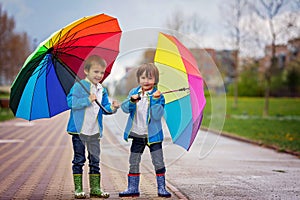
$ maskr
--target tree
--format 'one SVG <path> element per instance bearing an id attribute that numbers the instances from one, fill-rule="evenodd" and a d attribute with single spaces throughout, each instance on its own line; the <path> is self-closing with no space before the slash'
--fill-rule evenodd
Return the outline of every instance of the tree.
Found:
<path id="1" fill-rule="evenodd" d="M 248 96 L 246 97 L 253 96 L 251 97 L 263 96 L 263 84 L 261 83 L 261 79 L 259 75 L 258 68 L 258 63 L 256 62 L 252 62 L 254 63 L 248 63 L 245 67 L 244 65 L 245 70 L 240 73 L 239 76 L 238 86 L 239 88 L 239 96 Z M 230 95 L 234 93 L 234 89 L 233 85 L 230 85 L 229 90 L 229 92 L 228 92 Z"/>
<path id="2" fill-rule="evenodd" d="M 29 39 L 26 33 L 16 33 L 14 29 L 15 29 L 15 22 L 13 17 L 9 17 L 6 11 L 2 10 L 2 7 L 0 3 L 0 62 L 0 84 L 11 84 L 13 80 L 29 53 L 30 47 Z"/>
<path id="3" fill-rule="evenodd" d="M 231 45 L 234 51 L 234 58 L 235 62 L 234 67 L 234 103 L 233 107 L 237 109 L 238 103 L 238 90 L 239 68 L 239 60 L 240 54 L 241 44 L 244 40 L 243 25 L 242 21 L 243 13 L 245 13 L 247 6 L 247 2 L 244 0 L 234 0 L 222 5 L 220 8 L 224 22 L 225 27 L 228 33 Z"/>
<path id="4" fill-rule="evenodd" d="M 173 13 L 171 17 L 167 19 L 166 24 L 167 28 L 171 29 L 181 33 L 184 34 L 191 36 L 197 36 L 198 40 L 202 40 L 201 39 L 205 33 L 205 23 L 203 19 L 199 17 L 196 13 L 191 13 L 190 15 L 184 14 L 180 11 L 178 10 Z M 183 38 L 179 38 L 183 41 L 185 39 Z"/>
<path id="5" fill-rule="evenodd" d="M 287 84 L 290 94 L 293 97 L 297 95 L 295 94 L 299 94 L 298 90 L 300 86 L 300 80 L 299 82 L 300 76 L 300 58 L 298 58 L 289 63 L 286 70 L 287 71 L 287 75 L 286 80 Z"/>
<path id="6" fill-rule="evenodd" d="M 249 1 L 251 8 L 257 18 L 265 22 L 266 22 L 266 26 L 267 30 L 263 34 L 266 38 L 265 44 L 270 44 L 271 48 L 270 57 L 270 64 L 265 70 L 264 74 L 266 83 L 265 90 L 265 103 L 263 112 L 263 116 L 268 116 L 269 112 L 269 101 L 270 91 L 272 72 L 276 67 L 276 45 L 283 33 L 285 33 L 287 29 L 289 29 L 292 27 L 291 24 L 285 23 L 278 23 L 279 16 L 286 10 L 288 5 L 292 2 L 289 0 L 257 0 L 255 1 Z M 262 30 L 260 26 L 256 26 L 256 33 L 258 29 Z M 256 35 L 259 36 L 261 35 Z"/>

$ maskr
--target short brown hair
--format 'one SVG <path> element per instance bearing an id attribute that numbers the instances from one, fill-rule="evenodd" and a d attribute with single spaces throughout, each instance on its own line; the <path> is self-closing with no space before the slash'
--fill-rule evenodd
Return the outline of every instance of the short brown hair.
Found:
<path id="1" fill-rule="evenodd" d="M 145 72 L 146 72 L 146 76 L 149 77 L 150 75 L 154 77 L 155 79 L 155 85 L 157 85 L 159 81 L 159 72 L 158 68 L 153 64 L 155 63 L 146 63 L 141 65 L 140 65 L 137 71 L 136 75 L 138 83 L 139 83 L 139 77 Z"/>
<path id="2" fill-rule="evenodd" d="M 106 61 L 104 59 L 97 55 L 92 55 L 88 57 L 84 62 L 84 69 L 88 71 L 89 71 L 92 65 L 97 64 L 101 65 L 102 67 L 106 67 L 107 65 Z"/>

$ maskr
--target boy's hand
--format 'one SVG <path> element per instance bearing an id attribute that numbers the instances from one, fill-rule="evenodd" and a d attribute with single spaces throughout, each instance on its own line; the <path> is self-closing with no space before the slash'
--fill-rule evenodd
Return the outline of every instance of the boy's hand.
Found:
<path id="1" fill-rule="evenodd" d="M 161 93 L 158 89 L 153 95 L 154 98 L 159 98 L 161 94 Z"/>
<path id="2" fill-rule="evenodd" d="M 90 102 L 94 102 L 97 98 L 95 94 L 91 94 L 89 97 Z"/>
<path id="3" fill-rule="evenodd" d="M 112 105 L 114 109 L 118 109 L 120 106 L 121 105 L 117 102 L 119 101 L 113 100 L 112 103 Z"/>
<path id="4" fill-rule="evenodd" d="M 135 103 L 139 101 L 140 99 L 141 101 L 141 99 L 140 95 L 136 94 L 134 95 L 132 95 L 130 99 L 131 101 Z"/>

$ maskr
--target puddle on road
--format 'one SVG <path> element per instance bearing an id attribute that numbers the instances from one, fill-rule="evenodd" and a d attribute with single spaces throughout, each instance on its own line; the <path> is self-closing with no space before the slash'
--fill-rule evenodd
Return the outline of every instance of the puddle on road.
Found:
<path id="1" fill-rule="evenodd" d="M 10 127 L 14 126 L 19 127 L 31 127 L 37 124 L 34 124 L 36 123 L 30 121 L 26 121 L 16 122 L 12 120 L 12 121 L 1 122 L 0 125 L 0 127 Z"/>
<path id="2" fill-rule="evenodd" d="M 21 127 L 30 127 L 35 125 L 35 123 L 33 122 L 18 122 L 14 123 L 14 126 Z"/>
<path id="3" fill-rule="evenodd" d="M 0 138 L 0 144 L 3 143 L 17 143 L 24 142 L 24 140 L 14 139 L 3 139 L 1 140 Z"/>

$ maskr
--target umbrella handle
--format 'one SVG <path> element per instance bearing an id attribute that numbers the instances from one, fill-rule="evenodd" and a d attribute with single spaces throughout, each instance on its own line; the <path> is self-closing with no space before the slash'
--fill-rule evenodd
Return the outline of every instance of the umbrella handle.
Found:
<path id="1" fill-rule="evenodd" d="M 190 90 L 190 88 L 181 88 L 173 90 L 172 90 L 161 92 L 161 94 L 166 94 L 176 92 L 182 92 L 188 90 Z M 153 96 L 153 94 L 152 94 L 148 96 Z"/>
<path id="2" fill-rule="evenodd" d="M 162 94 L 166 94 L 170 93 L 183 91 L 190 90 L 190 88 L 179 88 L 181 89 L 171 90 L 163 92 L 162 93 Z"/>
<path id="3" fill-rule="evenodd" d="M 166 94 L 176 92 L 180 92 L 188 90 L 190 90 L 190 88 L 180 88 L 180 89 L 165 91 L 166 92 L 161 92 L 161 94 Z M 139 95 L 138 99 L 134 100 L 137 101 L 142 99 L 140 98 L 146 98 L 147 96 L 140 96 L 140 94 L 137 95 Z M 125 103 L 131 100 L 132 102 L 132 99 L 130 98 L 128 99 L 124 102 L 122 103 Z M 153 96 L 153 94 L 149 95 L 148 96 Z"/>
<path id="4" fill-rule="evenodd" d="M 117 112 L 117 109 L 113 110 L 112 112 L 108 111 L 105 107 L 100 104 L 97 99 L 95 101 L 98 106 L 103 110 L 105 114 L 109 115 L 113 114 Z M 81 80 L 77 80 L 78 77 L 76 77 L 76 79 L 77 81 L 82 87 L 85 91 L 86 92 L 90 95 L 90 93 L 88 89 L 79 81 Z"/>
<path id="5" fill-rule="evenodd" d="M 118 108 L 115 109 L 111 112 L 109 111 L 103 106 L 97 101 L 99 100 L 95 100 L 96 104 L 103 110 L 105 114 L 109 114 L 107 115 L 113 114 L 117 112 Z"/>
<path id="6" fill-rule="evenodd" d="M 105 107 L 100 104 L 97 99 L 95 101 L 98 106 L 103 110 L 105 114 L 109 115 L 113 114 L 117 112 L 117 109 L 113 110 L 112 112 L 108 111 Z M 90 95 L 90 93 L 88 89 L 81 83 L 80 79 L 76 76 L 75 75 L 75 79 L 81 86 L 85 91 L 86 93 Z"/>

